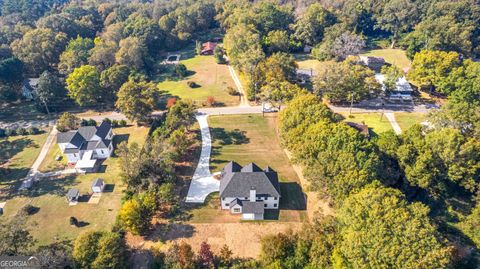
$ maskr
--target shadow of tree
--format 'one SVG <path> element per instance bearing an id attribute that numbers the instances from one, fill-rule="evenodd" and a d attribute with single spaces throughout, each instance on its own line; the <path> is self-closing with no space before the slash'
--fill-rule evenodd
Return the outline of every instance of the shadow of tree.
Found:
<path id="1" fill-rule="evenodd" d="M 223 146 L 226 145 L 233 145 L 231 144 L 237 145 L 246 144 L 250 142 L 250 140 L 246 135 L 246 131 L 235 129 L 231 131 L 227 131 L 223 128 L 215 127 L 217 128 L 212 128 L 210 129 L 214 140 L 219 141 L 219 144 Z"/>
<path id="2" fill-rule="evenodd" d="M 50 194 L 60 196 L 65 196 L 68 190 L 66 187 L 70 186 L 74 183 L 76 176 L 74 175 L 69 175 L 67 176 L 47 179 L 43 179 L 38 182 L 29 190 L 25 192 L 25 196 L 34 197 L 43 196 L 41 195 Z"/>
<path id="3" fill-rule="evenodd" d="M 281 182 L 280 184 L 281 194 L 282 196 L 280 200 L 280 210 L 306 210 L 306 196 L 303 192 L 302 188 L 298 183 L 294 182 Z"/>
<path id="4" fill-rule="evenodd" d="M 154 232 L 146 238 L 149 240 L 158 241 L 164 242 L 170 240 L 175 240 L 181 238 L 188 238 L 192 237 L 195 232 L 195 227 L 191 225 L 187 224 L 175 223 L 164 223 L 158 224 L 154 227 Z"/>

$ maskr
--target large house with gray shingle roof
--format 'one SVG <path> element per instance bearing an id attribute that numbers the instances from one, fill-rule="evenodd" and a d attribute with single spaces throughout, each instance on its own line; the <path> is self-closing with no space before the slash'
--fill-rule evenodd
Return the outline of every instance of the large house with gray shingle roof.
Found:
<path id="1" fill-rule="evenodd" d="M 57 142 L 63 154 L 65 154 L 69 164 L 74 164 L 77 169 L 88 172 L 94 168 L 98 159 L 105 159 L 111 156 L 113 149 L 113 145 L 112 140 L 114 136 L 110 122 L 103 121 L 99 126 L 84 126 L 79 128 L 78 130 L 60 133 L 57 134 Z"/>
<path id="2" fill-rule="evenodd" d="M 229 162 L 223 169 L 221 173 L 220 188 L 221 209 L 228 210 L 233 214 L 242 214 L 242 219 L 247 220 L 260 220 L 264 219 L 264 213 L 265 209 L 278 209 L 280 200 L 280 187 L 277 174 L 274 170 L 269 167 L 262 170 L 254 162 L 242 167 L 235 162 Z"/>

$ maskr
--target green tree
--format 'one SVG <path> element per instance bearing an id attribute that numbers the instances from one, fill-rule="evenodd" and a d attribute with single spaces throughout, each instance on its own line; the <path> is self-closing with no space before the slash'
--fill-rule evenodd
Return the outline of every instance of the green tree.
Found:
<path id="1" fill-rule="evenodd" d="M 183 126 L 187 128 L 195 122 L 195 116 L 196 110 L 193 102 L 180 100 L 175 105 L 171 107 L 167 114 L 165 124 L 168 130 L 173 131 L 178 129 Z"/>
<path id="2" fill-rule="evenodd" d="M 66 80 L 67 87 L 70 97 L 76 101 L 80 106 L 94 105 L 104 100 L 105 95 L 100 85 L 100 74 L 95 66 L 85 65 L 78 68 L 75 68 L 73 72 L 69 74 Z"/>
<path id="3" fill-rule="evenodd" d="M 116 100 L 117 94 L 122 85 L 128 81 L 130 73 L 130 69 L 125 65 L 115 65 L 101 72 L 100 79 L 100 85 L 104 88 L 106 92 L 109 97 L 108 100 Z"/>
<path id="4" fill-rule="evenodd" d="M 98 242 L 102 236 L 102 233 L 97 231 L 88 231 L 90 232 L 85 232 L 79 235 L 76 239 L 74 243 L 73 253 L 72 253 L 75 263 L 81 268 L 91 268 L 91 265 L 95 260 L 97 256 L 98 247 Z"/>
<path id="5" fill-rule="evenodd" d="M 290 39 L 287 31 L 283 30 L 275 30 L 268 33 L 264 40 L 264 44 L 267 46 L 269 51 L 272 52 L 288 52 L 290 47 Z"/>
<path id="6" fill-rule="evenodd" d="M 75 39 L 71 39 L 68 44 L 64 52 L 60 56 L 60 62 L 58 68 L 63 74 L 67 74 L 71 73 L 74 69 L 79 67 L 88 63 L 88 59 L 90 56 L 90 50 L 94 47 L 94 43 L 92 39 L 86 38 L 78 37 Z"/>
<path id="7" fill-rule="evenodd" d="M 224 46 L 229 57 L 230 63 L 244 72 L 251 73 L 258 62 L 262 60 L 265 56 L 261 46 L 261 40 L 259 35 L 254 28 L 240 24 L 230 29 L 228 29 L 224 39 Z"/>
<path id="8" fill-rule="evenodd" d="M 122 85 L 117 95 L 117 100 L 115 106 L 122 111 L 127 118 L 131 120 L 142 121 L 146 121 L 153 110 L 155 106 L 155 100 L 157 89 L 155 84 L 151 82 L 140 82 L 128 81 Z"/>
<path id="9" fill-rule="evenodd" d="M 374 183 L 347 198 L 344 204 L 337 213 L 337 219 L 339 223 L 339 242 L 335 247 L 335 251 L 342 263 L 348 267 L 357 268 L 385 267 L 392 268 L 448 268 L 452 259 L 452 251 L 450 247 L 446 247 L 444 241 L 440 236 L 437 230 L 428 217 L 429 209 L 421 203 L 415 203 L 409 204 L 402 193 L 395 189 L 383 187 L 378 183 Z"/>
<path id="10" fill-rule="evenodd" d="M 480 230 L 477 228 L 480 227 L 480 206 L 477 204 L 473 209 L 471 213 L 463 220 L 461 221 L 459 225 L 462 230 L 474 243 L 478 248 L 480 245 Z"/>
<path id="11" fill-rule="evenodd" d="M 109 268 L 113 269 L 116 268 L 125 268 L 125 253 L 126 249 L 124 239 L 118 234 L 111 232 L 88 231 L 82 234 L 75 240 L 73 251 L 73 257 L 76 264 L 79 268 L 90 268 L 94 269 Z"/>
<path id="12" fill-rule="evenodd" d="M 416 14 L 418 11 L 418 6 L 416 2 L 411 0 L 389 0 L 391 1 L 386 1 L 380 12 L 376 13 L 375 17 L 377 21 L 376 27 L 377 27 L 383 30 L 388 31 L 392 34 L 392 41 L 391 48 L 393 48 L 396 42 L 401 34 L 411 30 L 418 21 L 420 16 L 412 16 L 412 14 Z"/>
<path id="13" fill-rule="evenodd" d="M 67 36 L 63 33 L 56 33 L 49 29 L 37 29 L 26 32 L 22 39 L 14 41 L 11 45 L 14 55 L 24 63 L 27 70 L 33 75 L 37 75 L 50 68 L 54 67 L 59 62 L 59 57 L 67 42 Z"/>
<path id="14" fill-rule="evenodd" d="M 308 93 L 304 94 L 300 94 L 296 96 L 289 102 L 286 108 L 281 111 L 279 115 L 279 124 L 280 136 L 285 147 L 291 150 L 295 140 L 299 139 L 299 134 L 302 134 L 307 126 L 321 121 L 325 121 L 330 122 L 334 120 L 334 114 L 322 101 L 319 97 L 313 94 Z"/>
<path id="15" fill-rule="evenodd" d="M 381 73 L 385 75 L 385 81 L 384 79 L 383 84 L 385 87 L 386 91 L 390 92 L 391 91 L 396 89 L 396 84 L 398 80 L 399 79 L 404 76 L 404 73 L 401 69 L 394 65 L 390 65 L 388 66 L 386 65 L 381 68 Z"/>
<path id="16" fill-rule="evenodd" d="M 76 129 L 78 128 L 79 120 L 79 118 L 72 114 L 67 112 L 64 112 L 60 117 L 57 122 L 56 127 L 59 130 L 57 131 L 63 132 Z"/>
<path id="17" fill-rule="evenodd" d="M 138 38 L 134 37 L 129 37 L 120 41 L 120 47 L 115 56 L 116 61 L 122 65 L 126 65 L 138 70 L 141 70 L 145 68 L 148 60 L 147 50 L 145 46 L 142 41 Z"/>
<path id="18" fill-rule="evenodd" d="M 5 83 L 20 83 L 23 79 L 24 64 L 18 59 L 14 57 L 8 57 L 10 58 L 1 59 L 0 62 L 0 81 L 1 81 Z"/>
<path id="19" fill-rule="evenodd" d="M 116 63 L 116 58 L 115 54 L 118 49 L 116 43 L 99 38 L 95 38 L 94 43 L 94 48 L 90 52 L 91 54 L 88 60 L 89 64 L 97 67 L 97 69 L 102 71 L 108 68 Z"/>
<path id="20" fill-rule="evenodd" d="M 301 42 L 307 45 L 313 46 L 317 44 L 322 41 L 325 28 L 333 25 L 336 19 L 334 15 L 326 9 L 319 3 L 315 3 L 310 5 L 309 5 L 304 15 L 293 25 L 294 33 L 295 38 Z"/>
<path id="21" fill-rule="evenodd" d="M 52 109 L 57 111 L 64 105 L 66 94 L 65 86 L 63 82 L 57 75 L 48 71 L 44 71 L 39 78 L 39 79 L 36 91 L 37 97 L 38 106 L 43 109 L 44 108 L 48 113 Z"/>
<path id="22" fill-rule="evenodd" d="M 98 239 L 97 246 L 96 257 L 90 267 L 97 269 L 110 268 L 114 269 L 126 268 L 126 261 L 125 256 L 126 252 L 126 248 L 124 240 L 119 234 L 111 232 L 106 232 Z"/>
<path id="23" fill-rule="evenodd" d="M 440 86 L 442 82 L 453 70 L 461 65 L 461 61 L 458 53 L 454 52 L 449 52 L 425 50 L 415 54 L 412 65 L 407 77 L 418 87 L 425 89 L 432 90 Z M 441 93 L 448 94 L 448 91 L 444 91 L 442 88 L 436 89 Z"/>
<path id="24" fill-rule="evenodd" d="M 7 222 L 0 223 L 0 254 L 9 256 L 27 254 L 30 249 L 36 242 L 29 232 L 25 226 L 25 218 L 17 216 Z"/>
<path id="25" fill-rule="evenodd" d="M 374 72 L 367 68 L 347 59 L 347 61 L 336 63 L 328 63 L 320 71 L 315 80 L 314 90 L 316 94 L 326 97 L 331 103 L 347 103 L 351 101 L 358 102 L 377 95 L 381 92 L 381 87 L 374 77 Z"/>

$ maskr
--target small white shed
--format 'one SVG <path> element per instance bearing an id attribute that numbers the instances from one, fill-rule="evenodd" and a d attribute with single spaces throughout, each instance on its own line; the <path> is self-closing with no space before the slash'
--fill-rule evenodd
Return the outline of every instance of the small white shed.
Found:
<path id="1" fill-rule="evenodd" d="M 104 180 L 99 178 L 95 180 L 92 185 L 92 191 L 95 193 L 99 193 L 103 192 L 105 185 Z"/>

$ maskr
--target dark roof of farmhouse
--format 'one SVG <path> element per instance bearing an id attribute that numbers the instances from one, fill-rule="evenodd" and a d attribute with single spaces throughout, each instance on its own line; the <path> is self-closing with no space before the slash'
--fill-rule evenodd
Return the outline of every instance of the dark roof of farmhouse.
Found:
<path id="1" fill-rule="evenodd" d="M 220 185 L 220 197 L 248 197 L 252 188 L 256 190 L 256 195 L 266 195 L 276 197 L 280 197 L 280 189 L 277 172 L 272 169 L 273 168 L 268 167 L 264 169 L 259 168 L 256 164 L 251 163 L 241 168 L 241 166 L 235 162 L 229 162 L 223 170 Z"/>

